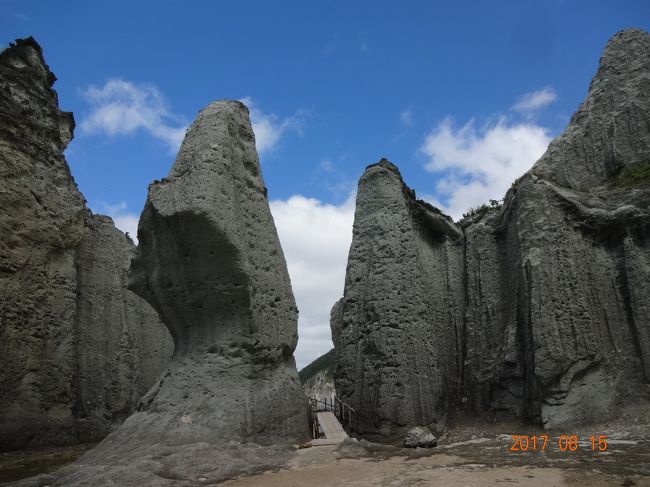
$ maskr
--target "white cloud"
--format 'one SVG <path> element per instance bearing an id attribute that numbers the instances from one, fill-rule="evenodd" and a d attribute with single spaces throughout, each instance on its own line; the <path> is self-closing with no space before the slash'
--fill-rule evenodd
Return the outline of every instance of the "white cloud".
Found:
<path id="1" fill-rule="evenodd" d="M 320 169 L 324 172 L 326 173 L 330 173 L 335 172 L 335 169 L 333 164 L 331 160 L 329 159 L 323 159 L 319 164 Z"/>
<path id="2" fill-rule="evenodd" d="M 342 296 L 349 249 L 351 243 L 355 204 L 354 193 L 342 204 L 338 206 L 323 203 L 319 200 L 296 195 L 285 201 L 277 200 L 271 201 L 270 205 L 286 259 L 294 293 L 299 310 L 299 342 L 295 354 L 299 370 L 303 367 L 332 348 L 329 320 L 329 312 L 334 303 Z"/>
<path id="3" fill-rule="evenodd" d="M 299 342 L 295 353 L 298 369 L 302 368 L 332 348 L 329 314 L 331 307 L 343 294 L 348 253 L 351 242 L 355 207 L 355 194 L 351 194 L 341 205 L 326 204 L 316 199 L 297 195 L 285 200 L 274 200 L 269 203 L 287 263 L 293 290 L 299 311 Z M 139 218 L 136 214 L 129 212 L 125 201 L 112 205 L 101 201 L 92 211 L 110 216 L 119 230 L 129 233 L 137 245 L 137 229 Z"/>
<path id="4" fill-rule="evenodd" d="M 526 115 L 530 115 L 536 111 L 547 106 L 552 103 L 557 99 L 557 95 L 552 87 L 546 87 L 539 90 L 522 95 L 513 106 L 512 109 L 513 110 Z"/>
<path id="5" fill-rule="evenodd" d="M 261 153 L 271 150 L 276 146 L 280 139 L 286 132 L 291 131 L 301 134 L 305 119 L 305 112 L 301 110 L 298 111 L 291 116 L 280 120 L 276 115 L 265 113 L 259 109 L 254 101 L 249 97 L 244 97 L 240 101 L 247 105 L 250 115 L 252 127 L 255 134 L 256 144 L 257 151 Z"/>
<path id="6" fill-rule="evenodd" d="M 351 242 L 355 205 L 355 194 L 351 194 L 345 202 L 338 206 L 324 203 L 316 199 L 297 195 L 285 200 L 274 200 L 269 203 L 287 263 L 293 290 L 299 311 L 299 342 L 295 354 L 299 370 L 332 348 L 329 315 L 331 307 L 343 294 L 348 253 Z M 93 211 L 109 215 L 119 230 L 129 233 L 137 245 L 137 229 L 139 217 L 129 211 L 125 201 L 112 205 L 101 201 Z"/>
<path id="7" fill-rule="evenodd" d="M 412 107 L 407 107 L 407 108 L 401 111 L 400 114 L 400 121 L 403 125 L 408 126 L 412 126 L 413 124 L 413 118 Z"/>
<path id="8" fill-rule="evenodd" d="M 485 203 L 490 199 L 501 199 L 513 181 L 526 172 L 545 151 L 551 139 L 548 129 L 531 123 L 512 123 L 504 116 L 495 121 L 477 128 L 473 120 L 458 129 L 454 129 L 450 119 L 446 119 L 428 134 L 421 149 L 429 158 L 426 169 L 431 172 L 440 172 L 442 178 L 438 183 L 436 189 L 436 198 L 431 198 L 432 202 L 458 220 L 468 208 Z M 439 200 L 447 200 L 447 205 L 441 205 Z"/>
<path id="9" fill-rule="evenodd" d="M 187 125 L 182 118 L 169 111 L 168 104 L 164 97 L 154 85 L 138 84 L 119 79 L 112 79 L 107 81 L 103 87 L 90 86 L 81 93 L 91 106 L 90 113 L 80 122 L 81 133 L 88 134 L 125 135 L 132 134 L 139 130 L 144 130 L 167 145 L 172 153 L 177 151 L 185 135 Z"/>
<path id="10" fill-rule="evenodd" d="M 135 243 L 137 245 L 138 244 L 137 233 L 139 218 L 136 214 L 127 211 L 127 206 L 126 202 L 122 201 L 114 205 L 103 202 L 100 201 L 99 210 L 93 210 L 97 213 L 105 214 L 111 217 L 116 227 L 117 228 L 124 233 L 128 233 Z"/>

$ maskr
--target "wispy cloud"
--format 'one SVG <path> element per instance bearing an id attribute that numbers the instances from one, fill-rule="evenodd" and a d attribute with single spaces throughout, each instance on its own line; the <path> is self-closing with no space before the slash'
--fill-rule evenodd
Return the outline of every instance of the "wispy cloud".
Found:
<path id="1" fill-rule="evenodd" d="M 551 104 L 557 99 L 557 95 L 552 87 L 544 87 L 542 89 L 522 95 L 512 107 L 512 110 L 525 115 L 529 115 Z"/>
<path id="2" fill-rule="evenodd" d="M 331 173 L 335 172 L 335 168 L 334 165 L 330 159 L 326 158 L 320 161 L 319 166 L 320 170 L 326 173 Z"/>
<path id="3" fill-rule="evenodd" d="M 276 147 L 282 136 L 289 132 L 293 132 L 301 134 L 306 122 L 307 114 L 306 110 L 298 110 L 291 116 L 281 119 L 274 114 L 266 113 L 259 109 L 256 102 L 251 97 L 245 97 L 240 100 L 248 106 L 252 125 L 256 140 L 256 146 L 259 153 L 270 151 Z"/>
<path id="4" fill-rule="evenodd" d="M 459 128 L 455 128 L 450 118 L 444 120 L 426 136 L 421 150 L 429 159 L 425 167 L 428 171 L 438 173 L 440 177 L 432 202 L 457 219 L 469 208 L 486 202 L 490 199 L 501 199 L 513 181 L 527 171 L 546 149 L 551 139 L 548 129 L 532 123 L 514 123 L 504 116 L 478 127 L 473 119 Z"/>
<path id="5" fill-rule="evenodd" d="M 332 347 L 329 319 L 329 312 L 334 303 L 342 296 L 349 248 L 351 243 L 355 204 L 355 194 L 351 194 L 345 202 L 338 206 L 324 203 L 319 200 L 298 195 L 285 200 L 270 201 L 270 205 L 286 259 L 294 293 L 299 310 L 299 343 L 295 354 L 298 367 L 303 367 Z"/>
<path id="6" fill-rule="evenodd" d="M 413 119 L 413 112 L 412 107 L 407 107 L 401 111 L 399 116 L 400 122 L 402 125 L 407 126 L 409 127 L 413 125 L 414 120 Z"/>
<path id="7" fill-rule="evenodd" d="M 127 135 L 143 130 L 166 144 L 173 153 L 177 151 L 185 135 L 187 124 L 183 118 L 171 112 L 166 100 L 156 86 L 148 84 L 138 84 L 120 79 L 110 79 L 101 87 L 91 86 L 82 91 L 82 95 L 90 105 L 90 111 L 81 121 L 80 126 L 82 134 Z"/>
<path id="8" fill-rule="evenodd" d="M 136 214 L 128 211 L 128 207 L 126 201 L 122 201 L 113 205 L 103 202 L 101 202 L 92 210 L 98 213 L 105 214 L 111 217 L 116 227 L 117 228 L 124 233 L 129 235 L 137 245 L 138 244 L 137 233 L 139 218 Z"/>
<path id="9" fill-rule="evenodd" d="M 356 187 L 356 181 L 352 178 L 344 171 L 339 168 L 348 155 L 344 154 L 338 158 L 336 164 L 331 158 L 325 158 L 321 160 L 316 171 L 314 173 L 312 183 L 327 189 L 336 200 L 347 197 Z"/>

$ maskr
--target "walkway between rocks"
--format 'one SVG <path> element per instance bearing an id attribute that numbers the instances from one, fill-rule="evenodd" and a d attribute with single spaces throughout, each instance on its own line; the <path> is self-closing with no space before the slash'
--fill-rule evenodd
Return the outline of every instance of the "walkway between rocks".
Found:
<path id="1" fill-rule="evenodd" d="M 333 412 L 327 411 L 317 413 L 317 419 L 325 437 L 320 439 L 315 439 L 311 441 L 312 446 L 332 445 L 341 443 L 344 439 L 348 438 L 348 434 L 344 430 Z"/>

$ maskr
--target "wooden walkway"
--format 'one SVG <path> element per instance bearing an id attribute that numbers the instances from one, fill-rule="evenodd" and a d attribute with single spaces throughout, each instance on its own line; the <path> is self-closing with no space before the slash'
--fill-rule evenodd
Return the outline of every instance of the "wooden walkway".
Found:
<path id="1" fill-rule="evenodd" d="M 315 446 L 322 445 L 328 445 L 341 443 L 344 439 L 348 438 L 348 434 L 347 434 L 332 411 L 325 411 L 323 412 L 317 412 L 317 419 L 325 438 L 312 440 L 311 444 Z"/>

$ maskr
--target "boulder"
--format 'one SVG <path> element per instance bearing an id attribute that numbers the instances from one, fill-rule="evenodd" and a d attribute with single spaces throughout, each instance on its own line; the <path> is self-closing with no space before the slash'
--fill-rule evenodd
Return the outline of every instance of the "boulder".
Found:
<path id="1" fill-rule="evenodd" d="M 417 426 L 409 429 L 404 438 L 404 446 L 408 448 L 431 448 L 437 446 L 437 438 L 428 427 L 421 426 Z"/>

